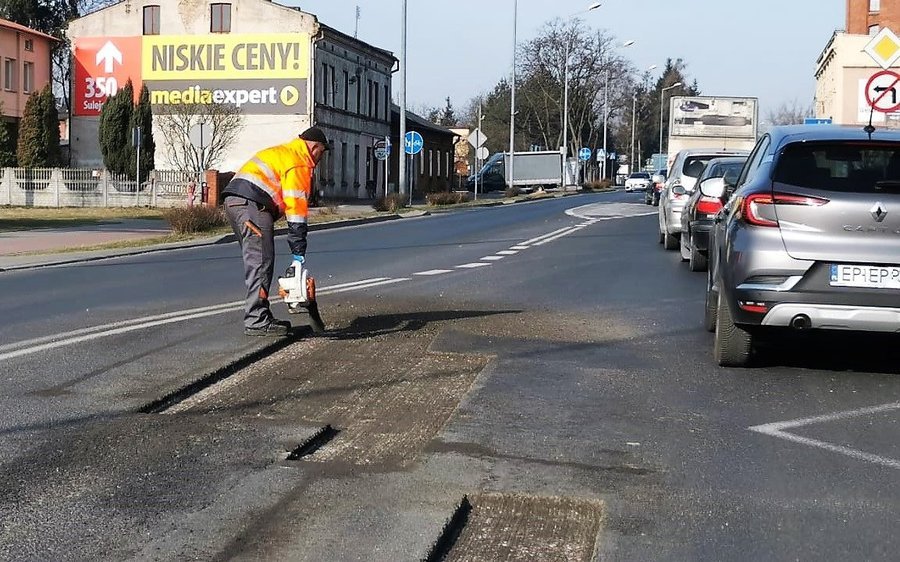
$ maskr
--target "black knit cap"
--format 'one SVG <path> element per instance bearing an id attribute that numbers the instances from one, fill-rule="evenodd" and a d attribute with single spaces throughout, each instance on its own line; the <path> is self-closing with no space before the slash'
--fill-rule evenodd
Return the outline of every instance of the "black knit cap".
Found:
<path id="1" fill-rule="evenodd" d="M 299 135 L 299 138 L 309 141 L 313 142 L 317 142 L 323 144 L 326 150 L 330 150 L 327 139 L 324 133 L 320 128 L 316 127 L 310 127 Z"/>

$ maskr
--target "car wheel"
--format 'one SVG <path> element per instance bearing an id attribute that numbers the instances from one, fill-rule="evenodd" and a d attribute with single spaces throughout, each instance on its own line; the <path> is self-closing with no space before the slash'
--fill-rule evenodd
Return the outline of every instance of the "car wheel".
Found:
<path id="1" fill-rule="evenodd" d="M 708 267 L 708 257 L 702 253 L 693 246 L 690 248 L 689 263 L 689 267 L 690 271 L 697 272 L 705 271 Z"/>
<path id="2" fill-rule="evenodd" d="M 711 333 L 714 333 L 716 329 L 718 300 L 717 293 L 712 288 L 712 281 L 710 276 L 708 276 L 708 280 L 706 294 L 706 299 L 704 319 L 704 326 L 707 331 Z"/>
<path id="3" fill-rule="evenodd" d="M 665 236 L 662 230 L 660 229 L 659 228 L 658 237 L 658 242 L 659 244 L 663 244 Z"/>
<path id="4" fill-rule="evenodd" d="M 720 290 L 717 300 L 717 315 L 715 327 L 714 356 L 718 365 L 725 367 L 747 367 L 750 361 L 753 342 L 752 333 L 734 324 L 730 310 Z"/>
<path id="5" fill-rule="evenodd" d="M 679 239 L 675 236 L 668 233 L 669 232 L 664 232 L 664 238 L 663 245 L 666 250 L 674 250 L 678 248 L 679 243 Z"/>

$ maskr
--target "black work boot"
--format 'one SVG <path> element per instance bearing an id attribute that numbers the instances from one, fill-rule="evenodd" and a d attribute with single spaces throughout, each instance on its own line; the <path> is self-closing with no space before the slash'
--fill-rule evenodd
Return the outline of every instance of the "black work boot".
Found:
<path id="1" fill-rule="evenodd" d="M 274 337 L 287 336 L 291 328 L 291 323 L 287 321 L 273 320 L 271 323 L 264 327 L 260 328 L 253 328 L 245 327 L 244 332 L 246 336 L 276 336 Z"/>

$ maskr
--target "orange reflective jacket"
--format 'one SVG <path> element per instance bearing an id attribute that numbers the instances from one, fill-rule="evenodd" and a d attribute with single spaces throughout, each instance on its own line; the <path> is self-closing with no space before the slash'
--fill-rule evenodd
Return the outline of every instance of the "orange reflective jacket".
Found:
<path id="1" fill-rule="evenodd" d="M 283 215 L 289 224 L 294 223 L 306 224 L 308 216 L 308 201 L 311 195 L 312 174 L 315 167 L 315 163 L 305 141 L 298 138 L 287 143 L 262 150 L 241 167 L 232 180 L 244 180 L 260 190 L 270 198 L 279 212 L 277 218 Z"/>

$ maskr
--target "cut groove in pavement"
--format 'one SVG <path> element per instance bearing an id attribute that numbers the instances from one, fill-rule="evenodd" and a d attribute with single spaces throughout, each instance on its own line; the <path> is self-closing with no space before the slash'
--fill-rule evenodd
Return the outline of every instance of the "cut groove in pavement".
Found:
<path id="1" fill-rule="evenodd" d="M 451 562 L 472 562 L 485 560 L 524 561 L 538 560 L 543 561 L 587 562 L 595 559 L 602 518 L 602 506 L 601 502 L 577 498 L 541 497 L 514 494 L 486 493 L 471 497 L 472 508 L 454 544 L 443 557 L 433 559 Z"/>
<path id="2" fill-rule="evenodd" d="M 450 553 L 467 523 L 472 507 L 467 496 L 464 495 L 461 501 L 450 518 L 445 525 L 440 535 L 428 554 L 423 560 L 423 562 L 443 562 Z"/>
<path id="3" fill-rule="evenodd" d="M 330 424 L 323 427 L 287 455 L 286 460 L 291 461 L 295 461 L 313 454 L 332 440 L 340 433 L 340 430 L 333 428 Z"/>
<path id="4" fill-rule="evenodd" d="M 296 332 L 290 337 L 280 338 L 249 354 L 213 371 L 189 384 L 175 391 L 140 408 L 137 412 L 147 414 L 154 414 L 163 413 L 170 408 L 186 400 L 208 388 L 222 381 L 264 358 L 285 348 L 296 341 L 300 335 Z"/>

